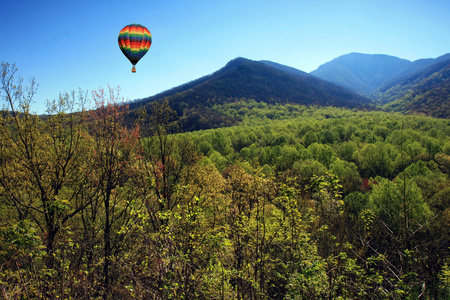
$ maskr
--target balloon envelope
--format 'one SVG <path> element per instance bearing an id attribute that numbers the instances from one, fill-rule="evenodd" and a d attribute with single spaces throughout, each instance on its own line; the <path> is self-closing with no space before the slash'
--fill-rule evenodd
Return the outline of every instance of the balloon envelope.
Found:
<path id="1" fill-rule="evenodd" d="M 140 24 L 131 24 L 126 26 L 121 30 L 119 34 L 118 39 L 119 46 L 124 55 L 128 58 L 133 65 L 132 72 L 135 72 L 135 66 L 140 59 L 146 54 L 150 47 L 152 42 L 152 38 L 150 33 L 147 28 Z"/>

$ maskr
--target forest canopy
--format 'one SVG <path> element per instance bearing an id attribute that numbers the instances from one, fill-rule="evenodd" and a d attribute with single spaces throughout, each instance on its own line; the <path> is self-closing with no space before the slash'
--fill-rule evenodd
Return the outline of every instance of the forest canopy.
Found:
<path id="1" fill-rule="evenodd" d="M 182 133 L 181 120 L 167 102 L 153 102 L 150 115 L 142 109 L 139 122 L 130 127 L 125 120 L 127 109 L 118 89 L 64 93 L 48 104 L 49 114 L 45 120 L 30 113 L 30 104 L 36 91 L 36 82 L 24 87 L 13 66 L 2 63 L 1 95 L 5 105 L 0 120 L 0 292 L 5 299 L 55 298 L 92 299 L 362 299 L 442 299 L 450 296 L 450 202 L 450 121 L 446 119 L 329 107 L 271 104 L 248 99 L 214 105 L 211 109 L 215 114 L 240 120 L 236 126 Z M 89 100 L 96 109 L 83 110 Z"/>

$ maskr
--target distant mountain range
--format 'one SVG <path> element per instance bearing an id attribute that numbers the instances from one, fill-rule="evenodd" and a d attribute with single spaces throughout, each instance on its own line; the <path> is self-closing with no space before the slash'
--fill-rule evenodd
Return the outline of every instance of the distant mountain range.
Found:
<path id="1" fill-rule="evenodd" d="M 434 59 L 422 59 L 411 62 L 411 61 L 392 56 L 381 54 L 373 54 L 351 53 L 339 57 L 322 65 L 317 69 L 311 72 L 310 74 L 350 89 L 359 93 L 371 97 L 377 94 L 378 90 L 386 85 L 392 85 L 393 82 L 398 81 L 416 73 L 421 72 L 437 63 L 450 60 L 450 53 Z"/>
<path id="2" fill-rule="evenodd" d="M 404 112 L 426 114 L 447 119 L 450 115 L 450 75 L 449 71 L 450 65 L 450 53 L 434 59 L 421 59 L 412 62 L 408 60 L 386 55 L 374 54 L 349 53 L 322 65 L 316 70 L 310 73 L 325 80 L 332 82 L 375 100 L 386 109 Z"/>
<path id="3" fill-rule="evenodd" d="M 150 102 L 167 100 L 180 116 L 186 131 L 235 125 L 237 120 L 222 115 L 212 110 L 213 105 L 245 99 L 252 99 L 269 103 L 312 105 L 341 107 L 355 109 L 370 109 L 381 108 L 392 111 L 426 114 L 447 119 L 450 115 L 450 53 L 434 59 L 422 59 L 413 62 L 388 55 L 351 53 L 339 57 L 323 65 L 309 74 L 294 68 L 269 61 L 255 61 L 243 58 L 236 58 L 217 71 L 213 73 L 153 96 L 130 103 L 131 119 L 138 108 L 143 106 L 150 109 Z"/>
<path id="4" fill-rule="evenodd" d="M 441 61 L 419 72 L 392 81 L 379 89 L 378 100 L 382 103 L 384 108 L 390 111 L 396 111 L 408 113 L 424 114 L 442 118 L 450 118 L 450 60 Z"/>

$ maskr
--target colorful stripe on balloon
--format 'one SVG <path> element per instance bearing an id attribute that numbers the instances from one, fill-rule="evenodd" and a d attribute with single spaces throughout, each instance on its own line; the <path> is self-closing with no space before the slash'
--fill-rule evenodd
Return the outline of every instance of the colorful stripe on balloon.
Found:
<path id="1" fill-rule="evenodd" d="M 126 26 L 120 31 L 118 39 L 119 46 L 124 55 L 128 58 L 133 65 L 137 63 L 148 51 L 152 43 L 152 38 L 151 34 L 147 28 L 139 24 L 131 24 Z"/>

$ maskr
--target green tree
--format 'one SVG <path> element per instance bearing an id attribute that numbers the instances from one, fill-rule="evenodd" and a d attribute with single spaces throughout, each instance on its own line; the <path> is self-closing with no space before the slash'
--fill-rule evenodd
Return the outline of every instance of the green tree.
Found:
<path id="1" fill-rule="evenodd" d="M 96 109 L 91 112 L 90 130 L 91 134 L 91 162 L 93 166 L 91 178 L 95 193 L 94 198 L 99 202 L 92 206 L 98 209 L 97 205 L 101 205 L 99 220 L 101 224 L 103 248 L 102 262 L 103 268 L 102 272 L 103 294 L 104 299 L 108 298 L 112 281 L 111 268 L 115 256 L 123 245 L 124 237 L 120 229 L 132 220 L 128 216 L 132 208 L 130 199 L 131 191 L 125 186 L 133 176 L 132 161 L 137 160 L 139 133 L 137 126 L 129 130 L 124 124 L 124 118 L 127 107 L 119 104 L 123 102 L 118 89 L 114 90 L 110 87 L 107 94 L 102 88 L 92 93 Z M 97 211 L 93 210 L 90 215 L 91 220 L 95 222 Z"/>
<path id="2" fill-rule="evenodd" d="M 144 124 L 144 129 L 150 136 L 143 140 L 144 156 L 144 160 L 142 173 L 141 196 L 146 204 L 153 230 L 158 231 L 161 225 L 160 212 L 169 211 L 179 204 L 179 198 L 177 194 L 184 178 L 188 177 L 189 167 L 197 162 L 198 158 L 196 148 L 190 140 L 178 138 L 174 133 L 179 130 L 176 112 L 171 109 L 168 102 L 158 103 L 154 102 L 152 106 L 148 124 Z"/>
<path id="3" fill-rule="evenodd" d="M 319 139 L 317 135 L 314 131 L 311 130 L 307 132 L 306 133 L 303 138 L 303 144 L 306 146 L 304 147 L 309 147 L 311 144 L 319 142 Z"/>
<path id="4" fill-rule="evenodd" d="M 315 175 L 322 175 L 326 173 L 328 169 L 319 162 L 313 159 L 310 160 L 306 160 L 301 162 L 298 161 L 294 163 L 293 168 L 301 177 L 303 179 L 307 181 Z"/>
<path id="5" fill-rule="evenodd" d="M 232 267 L 234 276 L 230 279 L 231 283 L 235 290 L 237 299 L 245 299 L 249 297 L 254 297 L 259 293 L 263 294 L 267 293 L 268 286 L 267 281 L 268 272 L 267 263 L 267 242 L 271 240 L 267 236 L 266 210 L 267 204 L 274 195 L 274 186 L 270 179 L 266 179 L 258 171 L 254 174 L 255 170 L 246 164 L 233 166 L 228 170 L 227 187 L 226 191 L 230 198 L 230 214 L 228 218 L 228 227 L 229 225 L 228 237 L 231 241 L 233 250 Z"/>
<path id="6" fill-rule="evenodd" d="M 373 130 L 374 134 L 382 138 L 382 141 L 384 141 L 387 137 L 389 133 L 389 129 L 386 126 L 382 125 L 376 125 Z"/>
<path id="7" fill-rule="evenodd" d="M 336 156 L 333 150 L 330 146 L 322 144 L 314 143 L 308 147 L 308 151 L 312 154 L 314 158 L 327 168 L 329 168 L 330 164 L 336 159 Z"/>
<path id="8" fill-rule="evenodd" d="M 388 154 L 386 145 L 383 143 L 378 143 L 374 144 L 367 144 L 361 149 L 353 154 L 362 175 L 364 178 L 379 176 L 388 177 L 392 176 L 393 172 L 393 163 L 391 159 Z"/>
<path id="9" fill-rule="evenodd" d="M 357 167 L 354 163 L 345 161 L 343 160 L 337 159 L 331 164 L 329 169 L 331 173 L 337 175 L 343 187 L 342 193 L 346 195 L 353 191 L 357 191 L 360 187 L 362 183 L 362 179 L 359 174 Z"/>
<path id="10" fill-rule="evenodd" d="M 221 130 L 215 130 L 212 135 L 211 142 L 212 145 L 214 149 L 224 155 L 228 154 L 230 151 L 230 146 L 231 142 L 228 136 Z"/>
<path id="11" fill-rule="evenodd" d="M 61 94 L 58 99 L 48 102 L 48 115 L 45 123 L 37 116 L 30 113 L 30 105 L 36 92 L 37 86 L 33 79 L 28 87 L 22 86 L 22 78 L 16 78 L 17 68 L 2 62 L 1 91 L 9 112 L 3 112 L 0 127 L 1 140 L 0 145 L 0 183 L 3 189 L 2 201 L 11 213 L 9 223 L 32 221 L 32 228 L 39 228 L 39 233 L 46 248 L 45 265 L 38 268 L 42 277 L 41 293 L 47 297 L 53 297 L 57 294 L 64 298 L 67 286 L 64 279 L 68 271 L 64 259 L 67 247 L 72 245 L 68 232 L 73 220 L 91 203 L 90 199 L 79 196 L 88 184 L 85 169 L 85 156 L 87 145 L 83 136 L 84 126 L 84 112 L 74 113 L 75 109 L 83 107 L 86 100 L 83 92 Z"/>
<path id="12" fill-rule="evenodd" d="M 6 226 L 0 225 L 0 264 L 1 268 L 0 277 L 0 283 L 1 293 L 4 299 L 36 298 L 40 298 L 44 297 L 43 293 L 46 289 L 45 284 L 45 273 L 40 269 L 46 269 L 44 261 L 45 253 L 43 242 L 40 237 L 37 228 L 28 220 L 22 220 L 14 224 L 9 224 Z"/>
<path id="13" fill-rule="evenodd" d="M 30 106 L 37 89 L 36 83 L 32 79 L 28 87 L 22 86 L 22 78 L 15 78 L 17 69 L 13 66 L 2 62 L 1 90 L 9 113 L 3 113 L 1 121 L 1 172 L 0 183 L 6 192 L 3 199 L 16 210 L 17 218 L 22 220 L 28 218 L 33 219 L 41 230 L 46 233 L 47 265 L 49 269 L 53 268 L 53 259 L 57 234 L 63 225 L 82 210 L 88 203 L 78 201 L 77 195 L 85 180 L 81 172 L 83 145 L 80 132 L 82 119 L 79 115 L 71 114 L 76 104 L 77 98 L 76 93 L 60 95 L 59 99 L 49 103 L 49 112 L 53 113 L 45 123 L 36 116 L 30 113 Z"/>
<path id="14" fill-rule="evenodd" d="M 414 181 L 402 175 L 394 181 L 378 178 L 369 197 L 369 207 L 377 217 L 377 231 L 376 238 L 371 241 L 369 247 L 374 254 L 383 258 L 383 263 L 386 269 L 385 278 L 386 288 L 395 295 L 410 295 L 420 290 L 423 282 L 420 278 L 418 271 L 415 267 L 423 258 L 423 254 L 420 250 L 420 233 L 426 230 L 428 220 L 432 217 L 432 213 L 423 198 L 420 190 Z"/>
<path id="15" fill-rule="evenodd" d="M 276 160 L 276 165 L 279 171 L 284 171 L 288 169 L 292 168 L 293 164 L 300 158 L 300 156 L 295 146 L 285 145 L 280 149 L 279 155 Z"/>

